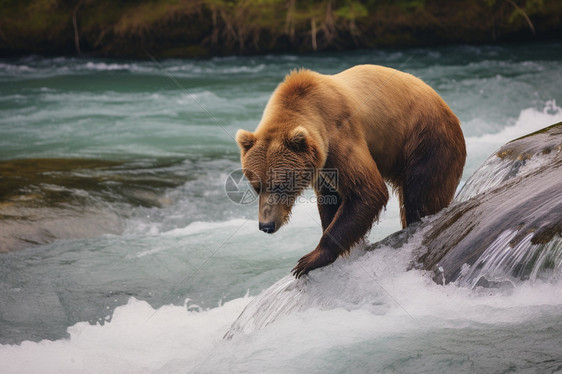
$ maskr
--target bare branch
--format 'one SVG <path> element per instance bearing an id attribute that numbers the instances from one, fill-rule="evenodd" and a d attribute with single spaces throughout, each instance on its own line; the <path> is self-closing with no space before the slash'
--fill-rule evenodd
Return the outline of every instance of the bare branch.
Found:
<path id="1" fill-rule="evenodd" d="M 533 24 L 526 12 L 512 0 L 506 0 L 506 2 L 507 2 L 513 6 L 516 10 L 519 13 L 523 16 L 528 24 L 530 29 L 531 29 L 533 35 L 536 35 L 536 32 Z"/>
<path id="2" fill-rule="evenodd" d="M 81 5 L 83 1 L 84 0 L 80 0 L 75 7 L 73 11 L 72 18 L 74 33 L 75 47 L 78 55 L 82 54 L 81 53 L 80 46 L 80 41 L 78 28 L 77 21 L 77 16 L 78 10 Z"/>

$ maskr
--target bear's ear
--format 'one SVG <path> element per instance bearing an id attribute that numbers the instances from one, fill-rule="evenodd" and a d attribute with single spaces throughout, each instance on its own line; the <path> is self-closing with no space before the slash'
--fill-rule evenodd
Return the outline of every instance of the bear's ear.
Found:
<path id="1" fill-rule="evenodd" d="M 242 129 L 239 129 L 236 134 L 235 138 L 240 148 L 243 153 L 247 152 L 255 143 L 256 139 L 255 135 L 253 133 L 246 131 Z"/>
<path id="2" fill-rule="evenodd" d="M 291 130 L 288 135 L 286 140 L 289 147 L 295 150 L 302 151 L 307 149 L 309 133 L 305 128 L 301 126 L 297 126 L 297 127 Z"/>

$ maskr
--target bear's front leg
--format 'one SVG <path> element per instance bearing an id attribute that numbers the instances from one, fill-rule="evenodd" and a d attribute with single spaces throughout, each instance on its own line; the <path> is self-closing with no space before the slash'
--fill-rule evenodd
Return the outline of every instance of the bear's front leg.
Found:
<path id="1" fill-rule="evenodd" d="M 297 278 L 299 278 L 311 271 L 318 268 L 326 266 L 332 263 L 336 260 L 340 253 L 329 250 L 327 250 L 318 246 L 315 250 L 304 256 L 299 260 L 297 264 L 292 270 L 293 275 Z"/>
<path id="2" fill-rule="evenodd" d="M 388 200 L 388 191 L 377 170 L 380 180 L 376 189 L 370 191 L 368 187 L 373 187 L 372 183 L 366 183 L 367 188 L 361 188 L 356 192 L 348 192 L 338 209 L 332 221 L 326 229 L 317 247 L 311 252 L 300 259 L 292 272 L 295 277 L 299 278 L 313 270 L 333 263 L 340 255 L 348 253 L 353 245 L 360 241 L 369 230 Z"/>
<path id="3" fill-rule="evenodd" d="M 317 205 L 321 221 L 322 231 L 324 232 L 329 226 L 333 220 L 339 209 L 341 204 L 342 200 L 336 191 L 324 185 L 319 186 L 321 187 L 315 188 L 317 197 Z"/>

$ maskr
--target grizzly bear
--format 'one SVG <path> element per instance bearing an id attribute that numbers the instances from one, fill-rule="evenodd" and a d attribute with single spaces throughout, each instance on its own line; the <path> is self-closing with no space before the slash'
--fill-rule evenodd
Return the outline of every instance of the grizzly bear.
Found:
<path id="1" fill-rule="evenodd" d="M 287 222 L 294 202 L 304 189 L 312 185 L 318 198 L 318 206 L 323 234 L 317 247 L 299 260 L 292 272 L 298 278 L 315 269 L 332 263 L 366 235 L 388 201 L 389 196 L 385 181 L 391 185 L 399 197 L 402 228 L 446 207 L 452 199 L 462 174 L 466 156 L 465 142 L 458 119 L 441 97 L 428 85 L 412 75 L 389 68 L 372 65 L 359 65 L 334 75 L 325 75 L 305 69 L 291 72 L 275 90 L 266 106 L 261 120 L 254 133 L 239 129 L 235 137 L 241 151 L 241 160 L 245 175 L 259 196 L 259 229 L 267 233 L 274 233 Z"/>

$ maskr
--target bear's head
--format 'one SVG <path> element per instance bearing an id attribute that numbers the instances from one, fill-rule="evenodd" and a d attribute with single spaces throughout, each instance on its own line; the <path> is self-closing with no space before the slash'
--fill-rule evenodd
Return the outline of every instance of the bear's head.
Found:
<path id="1" fill-rule="evenodd" d="M 324 163 L 323 153 L 313 135 L 305 127 L 297 126 L 290 129 L 284 129 L 262 133 L 257 131 L 253 133 L 243 130 L 237 130 L 236 139 L 241 151 L 241 163 L 246 177 L 259 196 L 259 229 L 267 233 L 274 233 L 284 224 L 288 221 L 293 205 L 301 193 L 317 178 L 316 171 Z"/>

